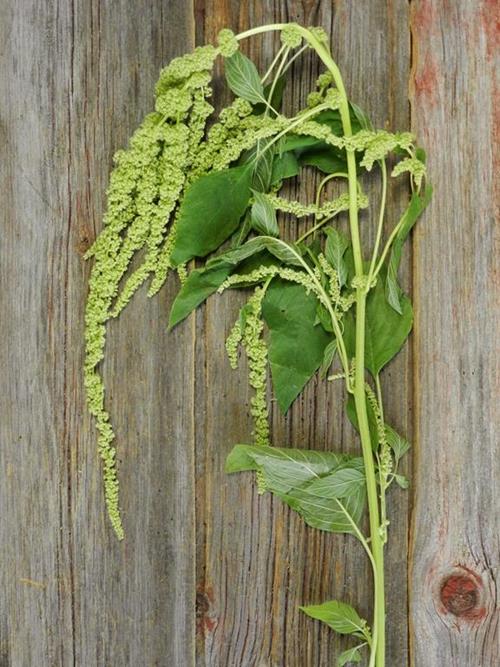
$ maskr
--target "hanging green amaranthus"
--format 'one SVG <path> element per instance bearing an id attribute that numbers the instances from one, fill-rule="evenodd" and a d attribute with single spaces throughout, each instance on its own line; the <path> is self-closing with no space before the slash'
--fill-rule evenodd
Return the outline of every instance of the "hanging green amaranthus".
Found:
<path id="1" fill-rule="evenodd" d="M 239 35 L 223 29 L 217 47 L 206 46 L 171 62 L 162 72 L 156 88 L 155 111 L 148 115 L 130 140 L 128 148 L 116 154 L 103 230 L 86 256 L 94 258 L 87 303 L 85 381 L 90 412 L 96 417 L 99 450 L 103 461 L 105 496 L 110 520 L 119 539 L 124 537 L 120 514 L 114 435 L 105 404 L 104 385 L 98 368 L 104 356 L 106 322 L 119 314 L 142 284 L 149 280 L 149 295 L 157 293 L 171 270 L 178 272 L 182 284 L 170 312 L 169 327 L 176 326 L 213 293 L 242 288 L 250 293 L 225 341 L 231 366 L 237 368 L 240 345 L 248 357 L 249 382 L 254 391 L 250 411 L 254 421 L 253 444 L 237 444 L 227 459 L 227 472 L 256 471 L 259 491 L 274 493 L 315 529 L 351 534 L 360 541 L 372 566 L 374 582 L 373 618 L 371 625 L 348 604 L 334 600 L 302 608 L 304 612 L 357 641 L 337 658 L 337 665 L 360 661 L 366 649 L 370 667 L 385 666 L 384 548 L 390 528 L 385 495 L 394 481 L 406 489 L 408 482 L 397 469 L 410 444 L 385 422 L 379 373 L 403 345 L 412 327 L 412 306 L 397 281 L 403 243 L 432 195 L 426 180 L 425 155 L 409 132 L 393 133 L 373 128 L 367 115 L 348 99 L 340 73 L 330 53 L 327 35 L 321 28 L 304 28 L 295 24 L 278 24 L 252 29 Z M 360 434 L 361 456 L 271 446 L 267 407 L 267 369 L 269 365 L 277 404 L 284 413 L 318 370 L 322 378 L 345 383 L 347 415 Z M 312 48 L 325 66 L 304 108 L 290 118 L 281 114 L 281 102 L 291 62 Z M 281 47 L 264 76 L 238 48 L 241 40 L 272 30 L 281 34 Z M 410 194 L 408 207 L 399 221 L 387 222 L 385 206 L 389 184 L 387 162 L 392 153 L 396 160 L 391 176 L 409 176 Z M 313 202 L 290 201 L 280 193 L 283 184 L 304 169 L 315 169 L 323 174 Z M 209 102 L 213 65 L 217 56 L 224 57 L 226 80 L 236 99 L 206 128 L 214 109 Z M 361 182 L 372 171 L 380 175 L 380 205 L 373 212 Z M 283 240 L 282 212 L 306 224 L 302 235 L 292 242 Z M 361 223 L 375 226 L 375 241 L 372 248 L 362 248 L 359 229 Z M 343 190 L 335 199 L 327 196 L 328 184 L 335 180 Z M 369 535 L 362 530 L 362 517 L 368 507 Z M 126 271 L 137 252 L 141 261 L 133 272 Z M 348 216 L 349 236 L 340 229 L 342 216 Z"/>

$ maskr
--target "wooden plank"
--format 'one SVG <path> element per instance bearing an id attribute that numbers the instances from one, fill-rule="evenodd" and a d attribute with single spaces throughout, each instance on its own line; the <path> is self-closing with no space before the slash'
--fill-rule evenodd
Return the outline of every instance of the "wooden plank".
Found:
<path id="1" fill-rule="evenodd" d="M 495 68 L 498 51 L 498 3 L 467 0 L 452 5 L 444 1 L 412 3 L 413 67 L 411 94 L 413 127 L 429 151 L 429 168 L 436 193 L 424 224 L 418 228 L 415 247 L 414 286 L 416 295 L 415 376 L 417 443 L 416 492 L 413 525 L 411 584 L 412 664 L 457 667 L 498 665 L 498 519 L 498 394 L 499 362 L 498 337 L 498 280 L 494 208 L 498 193 L 498 153 L 494 155 L 498 108 L 498 82 Z"/>
<path id="2" fill-rule="evenodd" d="M 248 415 L 249 394 L 243 361 L 241 371 L 231 374 L 222 344 L 241 304 L 233 294 L 212 298 L 198 315 L 197 360 L 197 414 L 196 457 L 197 498 L 198 666 L 220 665 L 310 667 L 329 665 L 347 642 L 319 624 L 308 619 L 298 610 L 298 604 L 338 598 L 351 602 L 368 616 L 371 604 L 370 573 L 361 548 L 349 536 L 333 536 L 307 528 L 297 516 L 268 496 L 258 497 L 250 475 L 224 476 L 224 461 L 233 444 L 250 439 L 251 425 Z M 395 129 L 408 128 L 408 106 L 405 94 L 409 68 L 409 34 L 406 2 L 332 3 L 325 1 L 312 3 L 278 2 L 253 3 L 198 0 L 195 6 L 198 43 L 214 40 L 219 29 L 228 26 L 239 32 L 251 26 L 279 21 L 295 20 L 306 25 L 319 24 L 331 32 L 333 49 L 342 67 L 352 98 L 369 111 L 377 124 Z M 341 387 L 313 381 L 285 419 L 273 411 L 273 440 L 278 445 L 357 451 L 353 431 L 344 418 Z M 388 664 L 407 665 L 406 564 L 408 534 L 408 500 L 402 492 L 395 492 L 390 501 L 394 519 L 388 556 L 388 593 L 391 617 L 389 624 Z M 410 393 L 409 355 L 405 353 L 388 369 L 388 418 L 404 432 L 408 432 Z M 290 113 L 304 103 L 310 85 L 320 70 L 315 58 L 307 57 L 294 70 L 285 110 Z M 267 37 L 253 40 L 243 48 L 261 65 L 268 64 L 277 40 Z M 311 201 L 317 180 L 308 174 L 290 194 Z M 407 193 L 398 191 L 390 201 L 389 212 L 395 215 Z M 363 220 L 367 239 L 372 238 L 374 220 Z"/>
<path id="3" fill-rule="evenodd" d="M 118 545 L 105 517 L 94 426 L 87 416 L 81 382 L 83 317 L 89 267 L 80 257 L 100 227 L 104 192 L 113 152 L 122 145 L 152 104 L 154 83 L 160 67 L 172 57 L 191 48 L 193 29 L 191 4 L 152 1 L 101 3 L 27 0 L 3 5 L 2 40 L 4 70 L 1 81 L 3 161 L 2 178 L 3 219 L 1 268 L 3 341 L 0 365 L 5 385 L 1 395 L 1 543 L 2 583 L 0 656 L 2 665 L 188 665 L 193 663 L 194 615 L 194 539 L 192 381 L 193 326 L 166 337 L 167 306 L 176 287 L 172 284 L 151 302 L 141 292 L 112 329 L 106 367 L 111 411 L 117 425 L 120 475 L 127 539 Z"/>

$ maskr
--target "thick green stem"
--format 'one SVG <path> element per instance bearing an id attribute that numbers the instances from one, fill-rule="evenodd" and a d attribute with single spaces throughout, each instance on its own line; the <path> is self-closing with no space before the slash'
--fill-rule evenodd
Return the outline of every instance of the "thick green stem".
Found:
<path id="1" fill-rule="evenodd" d="M 370 667 L 385 667 L 385 611 L 383 542 L 380 532 L 380 518 L 375 468 L 368 422 L 365 387 L 365 336 L 366 290 L 361 284 L 356 291 L 356 329 L 354 397 L 359 426 L 366 480 L 372 553 L 375 565 L 374 584 L 373 639 Z M 348 180 L 349 188 L 349 217 L 356 278 L 360 281 L 364 276 L 364 270 L 359 231 L 357 199 L 357 178 L 355 157 L 353 151 L 347 151 Z M 338 89 L 342 97 L 340 111 L 345 137 L 351 137 L 352 133 L 348 101 L 342 79 L 338 68 L 325 48 L 319 43 L 314 45 L 319 55 L 333 76 Z"/>

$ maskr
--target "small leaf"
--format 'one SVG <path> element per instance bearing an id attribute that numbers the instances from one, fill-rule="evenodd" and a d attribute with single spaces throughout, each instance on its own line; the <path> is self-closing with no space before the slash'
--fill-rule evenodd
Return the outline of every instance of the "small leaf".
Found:
<path id="1" fill-rule="evenodd" d="M 333 600 L 319 605 L 313 605 L 300 607 L 307 615 L 323 622 L 340 634 L 349 634 L 364 637 L 367 630 L 367 624 L 365 620 L 361 618 L 353 607 L 348 604 Z"/>
<path id="2" fill-rule="evenodd" d="M 259 236 L 251 239 L 242 245 L 232 249 L 208 261 L 206 266 L 211 267 L 213 263 L 217 264 L 222 261 L 228 264 L 235 266 L 244 260 L 261 251 L 266 250 L 286 264 L 297 266 L 302 266 L 299 253 L 292 245 L 270 236 Z"/>
<path id="3" fill-rule="evenodd" d="M 401 488 L 405 490 L 409 488 L 409 482 L 405 475 L 397 474 L 394 477 L 394 478 L 396 482 Z"/>
<path id="4" fill-rule="evenodd" d="M 385 286 L 385 293 L 387 301 L 396 312 L 403 314 L 401 299 L 401 290 L 398 284 L 397 277 L 402 251 L 402 247 L 412 228 L 417 220 L 429 203 L 432 196 L 432 187 L 427 185 L 422 196 L 417 193 L 413 193 L 410 202 L 401 219 L 402 224 L 392 246 L 387 266 L 387 272 Z"/>
<path id="5" fill-rule="evenodd" d="M 219 247 L 237 228 L 249 202 L 252 170 L 246 165 L 208 174 L 199 178 L 187 190 L 180 208 L 176 237 L 171 257 L 174 266 L 184 263 L 195 257 L 203 257 Z"/>
<path id="6" fill-rule="evenodd" d="M 408 440 L 403 437 L 396 432 L 393 428 L 386 424 L 385 426 L 387 442 L 393 451 L 396 462 L 400 460 L 404 456 L 411 446 Z"/>
<path id="7" fill-rule="evenodd" d="M 288 283 L 279 279 L 274 279 L 267 290 L 262 305 L 262 315 L 270 331 L 269 358 L 274 390 L 280 409 L 285 412 L 320 366 L 324 356 L 324 350 L 332 338 L 319 326 L 315 326 L 317 299 L 313 294 L 307 294 L 302 286 Z"/>
<path id="8" fill-rule="evenodd" d="M 225 74 L 228 85 L 234 94 L 252 103 L 258 103 L 263 101 L 264 97 L 264 92 L 260 77 L 254 63 L 246 56 L 241 51 L 237 51 L 234 55 L 225 59 Z"/>
<path id="9" fill-rule="evenodd" d="M 352 648 L 351 648 L 344 651 L 338 656 L 337 661 L 337 667 L 343 667 L 349 663 L 361 663 L 361 654 L 359 648 L 361 647 L 357 646 Z"/>
<path id="10" fill-rule="evenodd" d="M 331 227 L 325 229 L 327 240 L 325 248 L 325 256 L 330 265 L 337 270 L 341 287 L 346 284 L 347 278 L 347 267 L 344 261 L 343 257 L 350 244 L 348 239 L 341 231 Z"/>
<path id="11" fill-rule="evenodd" d="M 259 192 L 253 191 L 254 201 L 251 210 L 251 223 L 253 228 L 260 233 L 266 235 L 275 237 L 278 236 L 279 232 L 276 215 L 276 211 L 269 200 L 269 199 Z"/>
<path id="12" fill-rule="evenodd" d="M 320 370 L 320 376 L 323 380 L 325 378 L 331 365 L 333 362 L 337 349 L 337 342 L 335 338 L 329 342 L 324 351 L 323 359 Z"/>
<path id="13" fill-rule="evenodd" d="M 320 303 L 318 303 L 316 316 L 315 323 L 316 324 L 320 323 L 323 328 L 328 332 L 333 333 L 333 327 L 331 317 L 328 311 L 324 305 Z"/>
<path id="14" fill-rule="evenodd" d="M 357 105 L 351 102 L 349 103 L 351 114 L 351 119 L 353 114 L 359 124 L 360 129 L 369 130 L 373 130 L 373 126 L 370 119 L 364 111 Z"/>

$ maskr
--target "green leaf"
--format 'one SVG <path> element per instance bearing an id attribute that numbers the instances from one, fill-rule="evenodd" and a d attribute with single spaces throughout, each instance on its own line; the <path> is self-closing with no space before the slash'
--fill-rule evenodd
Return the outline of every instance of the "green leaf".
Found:
<path id="1" fill-rule="evenodd" d="M 359 648 L 361 647 L 357 646 L 352 648 L 351 648 L 344 651 L 338 656 L 337 661 L 337 667 L 343 667 L 349 663 L 361 663 L 361 654 Z"/>
<path id="2" fill-rule="evenodd" d="M 189 187 L 181 204 L 176 236 L 171 258 L 174 266 L 184 263 L 195 257 L 203 257 L 219 247 L 237 228 L 249 202 L 252 171 L 248 166 L 240 166 L 202 176 Z"/>
<path id="3" fill-rule="evenodd" d="M 316 314 L 315 325 L 319 323 L 327 332 L 332 333 L 333 331 L 333 327 L 331 317 L 328 311 L 324 305 L 320 303 L 318 303 Z"/>
<path id="4" fill-rule="evenodd" d="M 417 193 L 413 193 L 408 206 L 401 219 L 401 226 L 393 243 L 389 257 L 387 268 L 387 273 L 385 285 L 385 294 L 388 302 L 394 310 L 400 314 L 403 313 L 401 301 L 401 290 L 398 284 L 397 276 L 400 263 L 403 245 L 416 221 L 428 205 L 432 196 L 432 187 L 427 185 L 422 196 Z"/>
<path id="5" fill-rule="evenodd" d="M 320 376 L 323 380 L 325 378 L 332 363 L 335 357 L 337 350 L 337 341 L 338 340 L 334 339 L 329 342 L 324 351 L 323 359 L 320 370 Z"/>
<path id="6" fill-rule="evenodd" d="M 252 103 L 260 103 L 264 98 L 264 91 L 259 74 L 253 62 L 246 56 L 241 51 L 237 51 L 233 56 L 225 59 L 225 74 L 228 85 L 234 94 Z"/>
<path id="7" fill-rule="evenodd" d="M 269 101 L 274 110 L 279 111 L 282 104 L 283 95 L 286 84 L 286 76 L 279 76 L 276 82 L 271 100 Z M 255 104 L 254 109 L 255 114 L 259 115 L 265 112 L 268 107 L 264 102 Z M 263 87 L 263 95 L 266 100 L 269 100 L 269 97 L 273 83 L 271 82 Z M 274 116 L 273 110 L 269 113 Z"/>
<path id="8" fill-rule="evenodd" d="M 403 489 L 405 490 L 409 488 L 409 482 L 405 475 L 397 474 L 394 477 L 394 479 L 399 486 Z"/>
<path id="9" fill-rule="evenodd" d="M 219 264 L 209 268 L 197 269 L 191 272 L 174 300 L 170 313 L 168 328 L 173 327 L 188 315 L 209 296 L 215 292 L 228 276 L 232 268 L 230 265 Z"/>
<path id="10" fill-rule="evenodd" d="M 330 265 L 337 270 L 341 287 L 346 284 L 347 278 L 347 267 L 344 261 L 343 257 L 350 244 L 349 239 L 341 232 L 335 228 L 329 227 L 324 230 L 327 236 L 327 240 L 325 248 L 325 256 Z"/>
<path id="11" fill-rule="evenodd" d="M 408 440 L 403 437 L 396 432 L 393 428 L 386 424 L 385 426 L 386 434 L 387 441 L 393 452 L 397 463 L 400 459 L 404 456 L 411 446 Z"/>
<path id="12" fill-rule="evenodd" d="M 333 600 L 319 605 L 312 605 L 299 608 L 309 616 L 325 623 L 338 633 L 359 636 L 365 638 L 367 630 L 367 622 L 361 618 L 353 607 L 348 604 Z"/>
<path id="13" fill-rule="evenodd" d="M 299 163 L 293 151 L 288 151 L 281 154 L 276 154 L 274 159 L 271 179 L 271 183 L 273 184 L 295 176 L 299 173 L 300 169 Z"/>
<path id="14" fill-rule="evenodd" d="M 253 147 L 244 152 L 240 158 L 239 164 L 246 164 L 250 165 L 253 171 L 252 182 L 252 188 L 260 192 L 267 192 L 270 187 L 275 153 L 274 146 L 267 148 L 265 142 L 259 141 Z"/>
<path id="15" fill-rule="evenodd" d="M 267 197 L 266 197 L 259 192 L 253 191 L 254 201 L 251 210 L 251 222 L 253 229 L 262 234 L 275 237 L 278 236 L 279 232 L 276 214 L 276 211 Z"/>
<path id="16" fill-rule="evenodd" d="M 411 330 L 413 322 L 413 312 L 410 300 L 403 294 L 401 298 L 401 305 L 402 315 L 395 311 L 387 302 L 384 291 L 385 272 L 382 268 L 376 285 L 368 294 L 366 306 L 366 344 L 365 365 L 374 377 L 399 352 Z M 355 329 L 354 312 L 348 311 L 344 318 L 344 339 L 349 356 L 354 357 L 355 351 Z"/>
<path id="17" fill-rule="evenodd" d="M 324 350 L 332 338 L 319 326 L 315 326 L 317 301 L 313 294 L 307 294 L 302 286 L 288 283 L 279 279 L 274 279 L 267 290 L 262 305 L 262 315 L 270 330 L 269 357 L 274 390 L 280 409 L 285 412 L 320 366 L 324 356 Z"/>
<path id="18" fill-rule="evenodd" d="M 251 239 L 242 245 L 232 249 L 208 261 L 206 266 L 211 267 L 213 263 L 217 264 L 222 261 L 228 264 L 235 266 L 242 261 L 263 250 L 266 250 L 274 256 L 286 264 L 297 266 L 302 266 L 300 255 L 296 249 L 290 244 L 278 239 L 268 236 L 259 236 Z"/>
<path id="19" fill-rule="evenodd" d="M 287 449 L 272 447 L 237 445 L 230 454 L 226 462 L 226 472 L 234 472 L 256 470 L 261 473 L 265 489 L 275 494 L 301 515 L 305 522 L 312 527 L 331 532 L 354 533 L 352 521 L 356 524 L 360 519 L 365 505 L 365 480 L 362 459 L 342 455 L 305 450 Z M 351 520 L 347 517 L 346 512 L 350 514 Z"/>
<path id="20" fill-rule="evenodd" d="M 347 163 L 345 155 L 341 155 L 339 151 L 335 151 L 332 147 L 319 147 L 303 152 L 300 157 L 300 165 L 305 166 L 311 166 L 315 167 L 324 173 L 329 174 L 345 171 L 347 167 Z"/>
<path id="21" fill-rule="evenodd" d="M 226 459 L 225 471 L 231 473 L 252 470 L 262 470 L 267 488 L 277 494 L 285 495 L 297 487 L 327 474 L 343 465 L 350 459 L 347 455 L 310 450 L 237 444 Z"/>
<path id="22" fill-rule="evenodd" d="M 352 119 L 353 115 L 359 124 L 359 129 L 369 130 L 373 130 L 373 126 L 367 114 L 357 105 L 351 102 L 349 104 Z M 358 131 L 357 129 L 353 131 Z"/>

